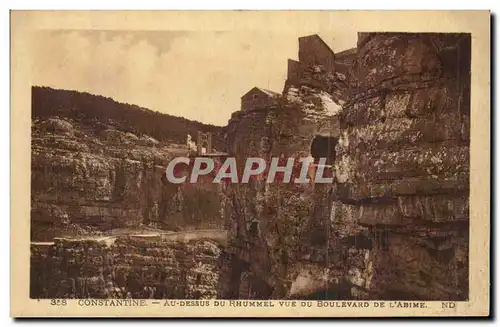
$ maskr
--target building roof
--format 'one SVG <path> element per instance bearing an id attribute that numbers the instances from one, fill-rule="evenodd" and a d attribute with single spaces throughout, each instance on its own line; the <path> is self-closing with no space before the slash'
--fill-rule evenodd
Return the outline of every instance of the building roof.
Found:
<path id="1" fill-rule="evenodd" d="M 257 87 L 255 88 L 269 95 L 270 96 L 279 96 L 282 94 L 273 91 Z"/>
<path id="2" fill-rule="evenodd" d="M 317 34 L 314 34 L 310 35 L 299 37 L 299 41 L 300 43 L 300 39 L 314 39 L 312 38 L 319 40 L 327 49 L 334 57 L 335 55 L 335 53 L 334 52 L 326 42 Z"/>
<path id="3" fill-rule="evenodd" d="M 253 92 L 255 90 L 257 90 L 265 94 L 270 97 L 276 97 L 281 95 L 282 94 L 273 91 L 257 87 L 253 87 L 253 88 L 243 95 L 242 97 L 244 97 L 249 94 Z"/>

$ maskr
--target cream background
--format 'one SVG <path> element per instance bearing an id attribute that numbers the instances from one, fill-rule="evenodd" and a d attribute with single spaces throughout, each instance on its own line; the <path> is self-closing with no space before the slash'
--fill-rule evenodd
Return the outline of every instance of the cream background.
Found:
<path id="1" fill-rule="evenodd" d="M 331 316 L 485 315 L 489 314 L 489 294 L 490 176 L 489 153 L 490 99 L 490 39 L 489 12 L 485 11 L 384 11 L 267 11 L 195 12 L 125 11 L 107 12 L 99 11 L 61 12 L 13 11 L 11 17 L 11 207 L 11 316 L 192 316 Z M 231 38 L 238 41 L 238 35 L 262 34 L 262 44 L 273 46 L 264 50 L 265 58 L 275 58 L 270 52 L 291 49 L 278 61 L 285 67 L 287 58 L 296 55 L 296 36 L 316 33 L 322 36 L 338 37 L 344 31 L 472 32 L 471 123 L 470 288 L 470 301 L 456 303 L 456 309 L 441 309 L 441 302 L 427 302 L 428 309 L 371 309 L 347 308 L 329 309 L 312 307 L 303 309 L 289 308 L 276 308 L 253 308 L 177 307 L 173 308 L 155 307 L 124 308 L 108 307 L 78 307 L 75 300 L 65 307 L 51 307 L 48 301 L 29 300 L 30 153 L 31 87 L 43 77 L 61 83 L 59 75 L 51 76 L 50 70 L 44 74 L 31 69 L 36 60 L 41 47 L 37 39 L 43 30 L 87 30 L 188 31 L 193 35 L 215 35 L 206 31 L 230 31 Z M 241 80 L 252 76 L 251 85 L 268 80 L 271 85 L 281 85 L 272 61 L 261 60 L 263 54 L 258 51 L 245 60 L 257 62 L 267 68 L 241 67 Z M 222 79 L 212 81 L 210 87 L 229 98 L 240 88 L 246 90 L 246 85 L 232 86 Z M 206 106 L 199 106 L 214 116 L 214 122 L 227 120 L 225 109 Z M 217 52 L 206 50 L 205 55 L 216 65 L 227 63 L 227 57 L 217 57 Z M 191 89 L 178 88 L 175 99 L 194 96 Z M 122 82 L 132 90 L 133 83 L 148 83 L 144 81 L 133 82 L 126 77 Z M 149 80 L 151 76 L 135 69 L 140 79 Z M 76 82 L 92 80 L 95 76 L 75 78 Z M 146 71 L 152 71 L 151 63 L 144 61 Z M 238 55 L 234 48 L 228 47 L 228 54 Z M 113 81 L 115 76 L 98 78 L 98 84 L 110 77 Z M 113 86 L 109 86 L 110 92 L 123 92 Z M 188 116 L 190 110 L 175 108 Z M 326 41 L 337 51 L 331 39 Z M 133 56 L 124 51 L 125 59 Z M 152 88 L 160 96 L 162 91 Z M 136 103 L 147 108 L 147 103 Z M 209 97 L 200 103 L 211 101 Z M 81 61 L 88 60 L 82 55 Z M 138 93 L 139 101 L 143 95 Z"/>

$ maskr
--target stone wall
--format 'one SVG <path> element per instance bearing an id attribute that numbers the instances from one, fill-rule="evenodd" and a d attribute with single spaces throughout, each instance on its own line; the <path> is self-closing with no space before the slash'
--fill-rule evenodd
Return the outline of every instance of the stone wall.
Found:
<path id="1" fill-rule="evenodd" d="M 335 70 L 335 54 L 323 40 L 316 34 L 302 37 L 299 37 L 299 51 L 298 55 L 299 61 L 310 66 L 322 66 L 326 70 L 333 73 Z"/>
<path id="2" fill-rule="evenodd" d="M 52 243 L 31 243 L 31 265 L 30 298 L 144 298 L 159 299 L 166 298 L 189 299 L 207 299 L 216 297 L 219 278 L 219 257 L 224 245 L 224 240 L 204 239 L 194 239 L 183 241 L 170 240 L 166 237 L 156 236 L 122 236 L 116 237 L 78 239 L 57 239 Z"/>
<path id="3" fill-rule="evenodd" d="M 354 49 L 349 49 L 335 54 L 335 70 L 336 72 L 344 75 L 345 76 L 349 76 L 350 72 L 357 57 L 357 48 L 352 48 Z"/>

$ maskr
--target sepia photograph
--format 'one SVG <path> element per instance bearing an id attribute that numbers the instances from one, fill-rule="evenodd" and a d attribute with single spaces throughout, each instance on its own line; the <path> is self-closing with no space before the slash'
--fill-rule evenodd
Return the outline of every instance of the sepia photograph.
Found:
<path id="1" fill-rule="evenodd" d="M 300 19 L 293 21 L 293 28 L 240 28 L 203 28 L 191 13 L 192 29 L 166 25 L 161 29 L 111 28 L 89 12 L 89 28 L 41 26 L 30 33 L 28 79 L 23 81 L 24 121 L 27 127 L 26 170 L 26 235 L 30 243 L 24 282 L 30 293 L 25 299 L 61 309 L 71 304 L 80 309 L 146 308 L 152 310 L 194 310 L 246 310 L 247 317 L 260 308 L 326 310 L 376 310 L 377 304 L 387 310 L 412 309 L 428 316 L 434 302 L 438 311 L 449 309 L 472 300 L 488 305 L 488 299 L 470 294 L 477 277 L 489 283 L 488 272 L 478 272 L 489 255 L 488 231 L 474 229 L 472 216 L 477 216 L 470 193 L 489 184 L 488 170 L 472 179 L 471 121 L 480 115 L 489 123 L 489 102 L 471 111 L 474 34 L 464 28 L 453 31 L 368 29 L 346 24 L 362 17 L 338 14 L 338 22 L 300 28 Z M 287 13 L 213 12 L 207 17 L 260 19 L 260 23 Z M 482 213 L 482 224 L 489 226 L 489 216 Z M 485 243 L 471 247 L 483 234 Z M 481 17 L 488 25 L 489 15 L 485 11 Z M 18 11 L 17 22 L 22 21 L 24 13 Z M 476 159 L 484 158 L 484 152 L 477 152 Z"/>

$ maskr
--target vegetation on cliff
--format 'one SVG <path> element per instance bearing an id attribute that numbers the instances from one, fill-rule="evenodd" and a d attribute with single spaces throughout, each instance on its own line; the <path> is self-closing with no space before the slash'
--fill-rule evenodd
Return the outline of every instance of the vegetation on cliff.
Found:
<path id="1" fill-rule="evenodd" d="M 116 102 L 112 98 L 87 93 L 67 90 L 59 90 L 50 88 L 34 86 L 32 90 L 32 118 L 44 119 L 55 116 L 66 117 L 78 121 L 104 127 L 110 124 L 122 131 L 141 135 L 146 134 L 161 142 L 166 141 L 174 143 L 185 144 L 188 132 L 196 139 L 198 130 L 212 133 L 214 147 L 220 150 L 224 149 L 223 140 L 224 128 L 219 126 L 209 125 L 143 108 L 136 105 Z"/>

